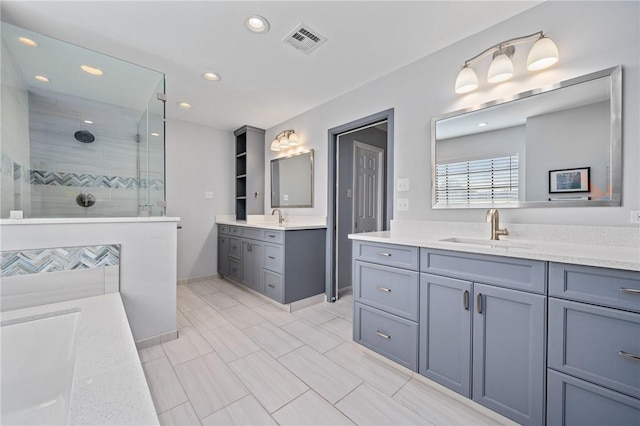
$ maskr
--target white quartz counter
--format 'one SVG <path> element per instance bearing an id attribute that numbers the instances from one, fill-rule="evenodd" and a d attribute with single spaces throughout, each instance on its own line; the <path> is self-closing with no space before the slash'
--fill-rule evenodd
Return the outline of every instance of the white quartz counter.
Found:
<path id="1" fill-rule="evenodd" d="M 54 224 L 65 224 L 110 223 L 130 223 L 153 222 L 177 222 L 181 219 L 178 217 L 171 217 L 159 216 L 157 217 L 100 217 L 90 218 L 86 217 L 78 218 L 37 218 L 15 219 L 0 219 L 0 225 L 31 225 Z"/>
<path id="2" fill-rule="evenodd" d="M 114 293 L 99 296 L 5 312 L 1 313 L 2 321 L 68 309 L 79 308 L 81 312 L 78 325 L 76 356 L 68 424 L 73 425 L 122 425 L 127 424 L 150 425 L 159 425 L 149 390 L 133 339 L 119 293 Z"/>
<path id="3" fill-rule="evenodd" d="M 367 241 L 448 250 L 471 253 L 475 253 L 576 264 L 627 270 L 640 271 L 640 246 L 616 246 L 593 244 L 580 244 L 572 242 L 563 242 L 526 239 L 511 239 L 501 236 L 501 240 L 491 244 L 488 236 L 481 238 L 476 236 L 467 237 L 463 234 L 439 234 L 425 235 L 418 232 L 412 232 L 404 229 L 400 231 L 388 231 L 354 234 L 350 234 L 349 238 L 353 240 Z M 444 241 L 455 239 L 458 241 Z"/>
<path id="4" fill-rule="evenodd" d="M 277 216 L 263 215 L 249 216 L 246 221 L 237 221 L 233 215 L 218 215 L 216 218 L 216 223 L 219 224 L 234 226 L 240 226 L 274 230 L 294 230 L 319 229 L 326 228 L 326 218 L 299 216 L 285 216 L 285 222 L 279 225 Z"/>

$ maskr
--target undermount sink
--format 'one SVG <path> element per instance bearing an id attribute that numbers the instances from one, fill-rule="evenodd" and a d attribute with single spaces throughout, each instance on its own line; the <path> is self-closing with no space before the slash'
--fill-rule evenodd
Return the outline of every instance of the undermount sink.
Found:
<path id="1" fill-rule="evenodd" d="M 453 237 L 449 238 L 441 239 L 442 242 L 447 242 L 463 244 L 478 245 L 490 247 L 511 248 L 531 249 L 535 246 L 527 243 L 505 240 L 488 240 L 468 238 Z"/>

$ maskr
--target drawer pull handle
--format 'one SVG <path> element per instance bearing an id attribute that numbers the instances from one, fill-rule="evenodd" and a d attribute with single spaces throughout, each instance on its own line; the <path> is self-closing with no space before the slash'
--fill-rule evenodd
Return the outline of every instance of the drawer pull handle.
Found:
<path id="1" fill-rule="evenodd" d="M 620 288 L 619 291 L 626 293 L 640 295 L 640 289 L 626 288 Z"/>
<path id="2" fill-rule="evenodd" d="M 273 256 L 268 256 L 269 259 L 275 260 L 276 258 Z"/>
<path id="3" fill-rule="evenodd" d="M 469 310 L 469 291 L 467 290 L 465 290 L 463 294 L 463 304 L 464 310 Z"/>
<path id="4" fill-rule="evenodd" d="M 378 252 L 377 254 L 381 256 L 390 257 L 391 257 L 391 254 L 390 253 L 382 252 Z"/>
<path id="5" fill-rule="evenodd" d="M 476 300 L 477 308 L 477 312 L 480 314 L 482 314 L 482 295 L 480 292 L 477 296 L 477 302 Z"/>
<path id="6" fill-rule="evenodd" d="M 625 352 L 625 351 L 620 350 L 618 353 L 619 355 L 623 357 L 631 360 L 640 362 L 640 356 L 639 356 Z"/>
<path id="7" fill-rule="evenodd" d="M 379 331 L 376 331 L 376 334 L 385 339 L 390 339 L 391 337 L 391 336 Z"/>
<path id="8" fill-rule="evenodd" d="M 275 289 L 275 285 L 271 284 L 268 284 L 268 287 L 273 288 Z"/>
<path id="9" fill-rule="evenodd" d="M 270 238 L 274 238 L 277 236 L 270 234 L 266 235 Z"/>
<path id="10" fill-rule="evenodd" d="M 379 286 L 377 286 L 377 290 L 384 292 L 391 292 L 391 289 Z"/>

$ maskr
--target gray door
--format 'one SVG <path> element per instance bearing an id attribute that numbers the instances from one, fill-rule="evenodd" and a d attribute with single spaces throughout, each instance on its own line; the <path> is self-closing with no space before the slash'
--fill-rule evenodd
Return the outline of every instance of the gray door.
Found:
<path id="1" fill-rule="evenodd" d="M 545 355 L 545 296 L 480 284 L 473 283 L 475 308 L 473 316 L 473 384 L 472 396 L 473 400 L 509 418 L 522 425 L 544 425 Z"/>
<path id="2" fill-rule="evenodd" d="M 362 142 L 356 141 L 354 147 L 354 232 L 359 233 L 364 232 L 377 231 L 382 229 L 383 206 L 382 187 L 384 176 L 383 149 Z"/>

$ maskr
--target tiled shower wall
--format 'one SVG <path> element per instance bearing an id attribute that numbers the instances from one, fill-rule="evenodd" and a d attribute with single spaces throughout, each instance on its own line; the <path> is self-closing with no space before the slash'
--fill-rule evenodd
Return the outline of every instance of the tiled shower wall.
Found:
<path id="1" fill-rule="evenodd" d="M 0 252 L 0 306 L 2 311 L 16 309 L 115 292 L 119 291 L 119 271 L 120 245 L 98 245 L 94 246 L 47 248 Z"/>

